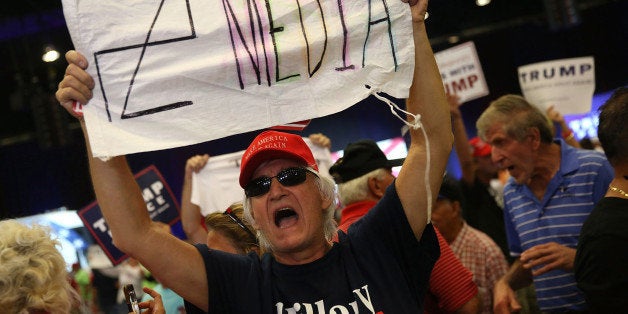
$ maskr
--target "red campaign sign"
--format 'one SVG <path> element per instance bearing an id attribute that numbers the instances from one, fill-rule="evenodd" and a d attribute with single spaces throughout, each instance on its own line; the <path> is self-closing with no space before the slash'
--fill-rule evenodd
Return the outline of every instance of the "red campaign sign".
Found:
<path id="1" fill-rule="evenodd" d="M 180 218 L 180 207 L 171 189 L 155 166 L 151 165 L 135 175 L 136 180 L 142 192 L 147 208 L 148 213 L 153 221 L 159 221 L 171 225 L 175 224 Z M 127 259 L 128 255 L 113 245 L 109 228 L 103 216 L 100 207 L 96 201 L 77 212 L 87 229 L 89 230 L 108 257 L 114 266 Z"/>

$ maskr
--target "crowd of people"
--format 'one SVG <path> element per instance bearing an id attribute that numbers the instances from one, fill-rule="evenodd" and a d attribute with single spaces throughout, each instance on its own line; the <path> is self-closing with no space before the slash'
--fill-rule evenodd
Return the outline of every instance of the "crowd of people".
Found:
<path id="1" fill-rule="evenodd" d="M 582 149 L 560 113 L 550 106 L 545 113 L 520 95 L 507 94 L 492 101 L 476 122 L 477 137 L 468 138 L 456 95 L 446 95 L 425 28 L 426 0 L 411 5 L 415 52 L 414 77 L 406 105 L 410 127 L 407 157 L 390 161 L 372 139 L 360 139 L 347 145 L 342 156 L 328 169 L 332 178 L 322 175 L 311 151 L 300 135 L 272 130 L 261 132 L 243 153 L 238 181 L 244 195 L 224 210 L 203 217 L 200 206 L 191 203 L 191 176 L 205 167 L 210 155 L 191 156 L 186 165 L 181 214 L 187 242 L 172 236 L 169 226 L 151 221 L 140 190 L 123 155 L 105 161 L 91 156 L 86 124 L 72 108 L 75 101 L 88 105 L 95 83 L 86 71 L 88 60 L 75 50 L 65 54 L 69 64 L 56 96 L 63 108 L 79 118 L 85 136 L 93 187 L 116 246 L 131 256 L 119 267 L 90 273 L 76 267 L 70 274 L 48 230 L 39 226 L 25 226 L 13 220 L 0 221 L 0 309 L 9 313 L 130 313 L 122 287 L 130 283 L 136 288 L 142 313 L 619 313 L 628 308 L 627 234 L 623 225 L 628 221 L 628 89 L 620 87 L 600 109 L 598 133 L 601 149 Z M 85 306 L 85 299 L 97 299 L 98 291 L 89 290 L 102 275 L 117 278 L 117 307 Z M 462 172 L 460 179 L 445 171 L 452 148 L 456 151 Z M 318 133 L 313 141 L 324 147 L 331 147 L 329 138 Z M 142 280 L 149 272 L 156 284 L 147 288 Z M 402 166 L 398 176 L 393 175 L 392 167 Z"/>

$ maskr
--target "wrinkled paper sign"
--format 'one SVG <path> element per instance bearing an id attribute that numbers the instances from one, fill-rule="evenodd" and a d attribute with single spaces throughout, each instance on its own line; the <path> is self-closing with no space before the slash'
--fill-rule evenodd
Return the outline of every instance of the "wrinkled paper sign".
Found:
<path id="1" fill-rule="evenodd" d="M 592 99 L 595 88 L 595 80 L 594 57 L 580 57 L 578 58 L 573 58 L 554 60 L 526 65 L 518 68 L 519 83 L 524 97 L 529 101 L 539 107 L 544 112 L 548 107 L 553 105 L 555 109 L 563 114 L 579 114 L 589 112 L 591 109 Z"/>
<path id="2" fill-rule="evenodd" d="M 256 1 L 235 0 L 207 1 L 189 0 L 135 1 L 63 0 L 64 15 L 76 50 L 84 54 L 90 62 L 88 71 L 95 79 L 94 97 L 83 109 L 94 156 L 102 157 L 179 147 L 282 124 L 324 116 L 343 110 L 365 98 L 374 91 L 382 91 L 398 98 L 407 98 L 412 78 L 414 59 L 411 18 L 409 7 L 400 1 L 315 0 L 295 1 L 276 0 Z"/>

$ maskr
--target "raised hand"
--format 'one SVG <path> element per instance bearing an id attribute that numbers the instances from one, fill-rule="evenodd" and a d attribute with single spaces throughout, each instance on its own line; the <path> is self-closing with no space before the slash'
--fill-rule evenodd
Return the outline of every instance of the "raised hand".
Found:
<path id="1" fill-rule="evenodd" d="M 198 173 L 200 170 L 204 168 L 208 161 L 210 157 L 207 153 L 203 155 L 196 155 L 192 157 L 189 158 L 186 163 L 185 170 L 186 174 Z"/>
<path id="2" fill-rule="evenodd" d="M 317 133 L 309 135 L 309 138 L 312 142 L 314 144 L 321 147 L 326 148 L 331 148 L 331 142 L 330 138 L 321 133 Z"/>
<path id="3" fill-rule="evenodd" d="M 401 0 L 402 2 L 407 3 L 411 6 L 412 16 L 413 22 L 423 22 L 425 19 L 427 12 L 428 0 Z"/>
<path id="4" fill-rule="evenodd" d="M 56 98 L 59 102 L 69 113 L 78 118 L 82 116 L 82 113 L 78 110 L 77 106 L 85 105 L 93 96 L 92 90 L 95 86 L 94 80 L 85 70 L 88 66 L 88 61 L 83 55 L 73 50 L 69 50 L 65 55 L 66 59 L 68 63 L 63 80 L 59 83 L 57 92 L 55 94 Z"/>

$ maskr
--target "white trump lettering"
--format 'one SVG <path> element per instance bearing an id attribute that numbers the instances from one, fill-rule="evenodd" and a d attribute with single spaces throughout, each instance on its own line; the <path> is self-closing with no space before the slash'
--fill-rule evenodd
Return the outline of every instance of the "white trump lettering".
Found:
<path id="1" fill-rule="evenodd" d="M 364 306 L 371 314 L 375 313 L 374 307 L 371 300 L 368 285 L 361 287 L 363 288 L 352 290 L 357 299 L 356 301 L 349 302 L 346 306 L 338 304 L 331 306 L 328 312 L 323 299 L 314 303 L 315 307 L 310 303 L 294 303 L 292 307 L 285 308 L 283 302 L 276 302 L 276 313 L 279 314 L 349 314 L 351 313 L 356 314 L 360 313 L 360 305 Z"/>

